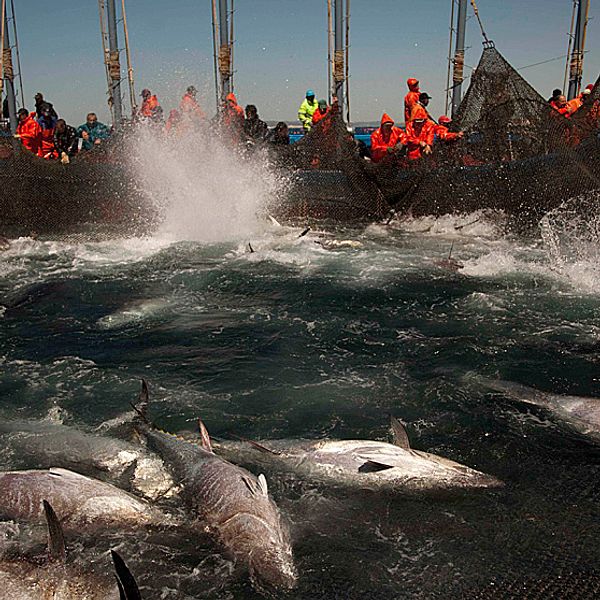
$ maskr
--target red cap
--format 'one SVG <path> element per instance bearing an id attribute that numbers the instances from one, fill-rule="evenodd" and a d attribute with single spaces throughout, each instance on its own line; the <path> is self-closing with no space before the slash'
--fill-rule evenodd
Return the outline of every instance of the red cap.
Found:
<path id="1" fill-rule="evenodd" d="M 589 89 L 587 90 L 593 91 L 595 86 L 595 85 L 591 83 L 587 85 L 585 89 Z"/>
<path id="2" fill-rule="evenodd" d="M 452 119 L 446 115 L 443 115 L 439 117 L 438 122 L 441 124 L 448 124 L 452 122 Z"/>

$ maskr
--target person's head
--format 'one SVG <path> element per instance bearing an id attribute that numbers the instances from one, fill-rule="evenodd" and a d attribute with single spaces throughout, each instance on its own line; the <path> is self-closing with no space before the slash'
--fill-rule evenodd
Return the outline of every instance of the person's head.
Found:
<path id="1" fill-rule="evenodd" d="M 145 100 L 149 98 L 152 95 L 150 90 L 146 88 L 147 89 L 143 89 L 141 93 L 141 97 Z"/>
<path id="2" fill-rule="evenodd" d="M 36 104 L 38 104 L 44 101 L 43 93 L 39 92 L 37 93 L 36 93 L 34 97 Z"/>
<path id="3" fill-rule="evenodd" d="M 20 108 L 17 113 L 18 119 L 21 122 L 25 121 L 28 117 L 29 116 L 29 112 L 24 108 Z"/>
<path id="4" fill-rule="evenodd" d="M 89 127 L 95 127 L 97 123 L 97 115 L 92 112 L 87 114 L 86 118 L 86 122 Z"/>
<path id="5" fill-rule="evenodd" d="M 582 100 L 583 104 L 586 104 L 590 102 L 592 91 L 586 88 L 582 93 Z"/>
<path id="6" fill-rule="evenodd" d="M 419 101 L 423 106 L 427 106 L 429 104 L 429 100 L 432 98 L 425 92 L 421 92 L 419 96 Z"/>
<path id="7" fill-rule="evenodd" d="M 257 109 L 255 105 L 247 105 L 245 109 L 246 117 L 247 119 L 252 120 L 258 118 L 258 114 Z"/>
<path id="8" fill-rule="evenodd" d="M 321 113 L 324 113 L 327 109 L 327 102 L 325 99 L 321 99 L 318 103 L 318 107 Z"/>
<path id="9" fill-rule="evenodd" d="M 587 85 L 585 89 L 587 90 L 591 90 L 589 91 L 592 92 L 594 91 L 595 85 L 592 83 L 591 83 Z"/>
<path id="10" fill-rule="evenodd" d="M 448 125 L 452 122 L 452 120 L 449 116 L 445 115 L 441 115 L 438 120 L 439 124 L 447 126 Z"/>
<path id="11" fill-rule="evenodd" d="M 288 133 L 288 127 L 287 123 L 283 122 L 278 122 L 276 126 L 275 125 L 275 130 L 276 134 L 283 137 L 287 135 Z"/>
<path id="12" fill-rule="evenodd" d="M 233 108 L 237 106 L 237 100 L 236 96 L 232 93 L 228 93 L 230 94 L 227 94 L 225 103 L 226 107 Z"/>
<path id="13" fill-rule="evenodd" d="M 40 108 L 40 112 L 41 116 L 44 120 L 50 120 L 52 117 L 52 110 L 49 104 L 47 103 L 43 103 Z"/>
<path id="14" fill-rule="evenodd" d="M 195 98 L 197 94 L 197 89 L 194 87 L 196 86 L 191 85 L 186 89 L 186 93 L 191 96 Z"/>
<path id="15" fill-rule="evenodd" d="M 306 98 L 310 103 L 314 102 L 315 98 L 315 93 L 312 89 L 308 89 L 306 92 Z"/>
<path id="16" fill-rule="evenodd" d="M 385 112 L 382 116 L 380 123 L 380 127 L 382 132 L 385 136 L 389 135 L 391 131 L 394 124 L 394 120 Z"/>
<path id="17" fill-rule="evenodd" d="M 565 96 L 563 95 L 559 95 L 556 100 L 556 103 L 559 108 L 562 108 L 567 105 L 567 101 Z"/>
<path id="18" fill-rule="evenodd" d="M 64 119 L 58 119 L 55 126 L 55 130 L 57 133 L 61 133 L 65 131 L 66 129 L 66 123 Z"/>
<path id="19" fill-rule="evenodd" d="M 558 97 L 562 95 L 562 90 L 557 88 L 558 89 L 554 89 L 552 93 L 552 98 L 556 100 Z"/>
<path id="20" fill-rule="evenodd" d="M 420 81 L 415 78 L 409 78 L 407 81 L 407 85 L 410 91 L 417 91 L 419 86 L 419 82 Z"/>

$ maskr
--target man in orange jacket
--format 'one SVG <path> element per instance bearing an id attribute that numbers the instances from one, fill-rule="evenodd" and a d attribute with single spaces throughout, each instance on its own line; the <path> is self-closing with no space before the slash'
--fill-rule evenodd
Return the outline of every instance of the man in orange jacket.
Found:
<path id="1" fill-rule="evenodd" d="M 409 78 L 407 81 L 407 85 L 409 90 L 404 99 L 404 103 L 405 125 L 409 123 L 411 119 L 411 113 L 413 108 L 419 101 L 420 92 L 419 85 L 419 81 L 414 78 Z"/>
<path id="2" fill-rule="evenodd" d="M 143 101 L 140 111 L 141 116 L 152 121 L 158 121 L 162 120 L 163 110 L 158 101 L 156 95 L 153 95 L 149 89 L 143 89 L 141 94 Z"/>
<path id="3" fill-rule="evenodd" d="M 405 137 L 405 133 L 401 128 L 395 127 L 393 119 L 388 115 L 385 112 L 381 118 L 380 127 L 371 134 L 371 160 L 375 163 L 391 160 L 403 147 L 406 141 Z"/>
<path id="4" fill-rule="evenodd" d="M 317 110 L 313 113 L 312 120 L 312 124 L 313 126 L 326 117 L 330 112 L 330 108 L 329 108 L 325 99 L 318 100 L 318 106 Z"/>
<path id="5" fill-rule="evenodd" d="M 183 119 L 189 118 L 191 120 L 204 120 L 206 116 L 196 99 L 197 91 L 194 86 L 189 86 L 186 91 L 180 102 L 179 111 Z"/>
<path id="6" fill-rule="evenodd" d="M 439 140 L 447 142 L 455 141 L 463 137 L 463 132 L 459 132 L 455 133 L 448 130 L 449 125 L 452 123 L 452 119 L 445 115 L 441 115 L 438 120 L 438 123 L 435 127 L 435 135 Z"/>
<path id="7" fill-rule="evenodd" d="M 22 143 L 25 148 L 37 155 L 40 151 L 41 137 L 41 129 L 34 117 L 36 113 L 34 112 L 30 114 L 25 108 L 20 108 L 17 114 L 19 120 L 15 137 L 21 140 Z"/>
<path id="8" fill-rule="evenodd" d="M 425 155 L 431 154 L 435 136 L 435 124 L 429 119 L 425 108 L 418 106 L 412 111 L 412 119 L 406 126 L 407 159 L 412 160 L 417 160 L 421 158 Z"/>

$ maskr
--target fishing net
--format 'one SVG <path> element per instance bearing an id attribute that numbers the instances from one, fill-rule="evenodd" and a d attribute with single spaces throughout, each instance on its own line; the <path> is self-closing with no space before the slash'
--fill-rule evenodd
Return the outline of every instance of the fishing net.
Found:
<path id="1" fill-rule="evenodd" d="M 118 141 L 78 155 L 66 166 L 55 160 L 45 160 L 24 149 L 20 143 L 8 137 L 0 138 L 0 205 L 2 209 L 0 224 L 0 233 L 7 236 L 81 234 L 87 236 L 118 235 L 140 233 L 147 230 L 155 218 L 155 214 L 145 203 L 128 171 L 125 161 L 121 159 Z"/>
<path id="2" fill-rule="evenodd" d="M 490 209 L 500 210 L 515 217 L 514 222 L 530 225 L 571 197 L 599 188 L 600 146 L 597 135 L 600 100 L 600 85 L 595 88 L 591 103 L 569 120 L 551 107 L 504 58 L 490 41 L 486 46 L 450 131 L 465 133 L 462 139 L 449 142 L 436 140 L 432 155 L 411 162 L 402 156 L 391 164 L 370 164 L 360 157 L 356 144 L 348 134 L 338 114 L 322 121 L 299 143 L 287 151 L 285 164 L 298 170 L 298 184 L 292 206 L 306 217 L 322 217 L 324 213 L 334 219 L 360 218 L 369 219 L 379 216 L 393 205 L 401 214 L 434 215 Z M 328 198 L 328 204 L 317 197 L 321 193 Z"/>

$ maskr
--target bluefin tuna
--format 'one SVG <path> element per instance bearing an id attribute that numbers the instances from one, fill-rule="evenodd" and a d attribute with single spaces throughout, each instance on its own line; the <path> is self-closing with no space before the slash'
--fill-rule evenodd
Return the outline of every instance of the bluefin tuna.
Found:
<path id="1" fill-rule="evenodd" d="M 491 488 L 501 486 L 502 482 L 494 477 L 440 456 L 411 448 L 405 429 L 397 419 L 391 419 L 395 444 L 366 440 L 274 440 L 255 442 L 249 440 L 238 442 L 221 441 L 213 445 L 217 453 L 237 464 L 259 468 L 295 473 L 307 479 L 328 485 L 379 491 L 402 491 L 447 490 L 465 488 Z"/>
<path id="2" fill-rule="evenodd" d="M 118 600 L 122 598 L 128 600 L 128 596 L 121 596 L 118 588 L 112 579 L 98 575 L 78 565 L 68 562 L 63 531 L 59 521 L 49 503 L 44 502 L 43 509 L 48 527 L 48 547 L 46 556 L 42 558 L 38 556 L 29 558 L 22 555 L 12 558 L 3 558 L 0 562 L 0 586 L 2 596 L 16 600 Z M 120 576 L 124 577 L 122 569 Z"/>
<path id="3" fill-rule="evenodd" d="M 95 526 L 112 527 L 141 526 L 152 525 L 159 526 L 171 524 L 170 518 L 161 511 L 144 501 L 108 483 L 96 480 L 65 469 L 14 471 L 0 472 L 0 519 L 40 521 L 44 518 L 43 500 L 46 500 L 60 512 L 64 523 L 74 527 Z"/>
<path id="4" fill-rule="evenodd" d="M 175 489 L 173 481 L 160 458 L 137 445 L 119 439 L 87 432 L 60 424 L 40 421 L 20 421 L 0 420 L 0 464 L 9 469 L 25 469 L 30 468 L 47 469 L 53 467 L 72 469 L 95 478 L 107 478 L 125 488 L 140 494 L 152 500 L 171 494 Z"/>
<path id="5" fill-rule="evenodd" d="M 139 420 L 138 429 L 147 440 L 149 447 L 159 453 L 171 468 L 176 482 L 182 486 L 180 496 L 197 520 L 197 525 L 210 534 L 224 552 L 248 570 L 252 583 L 257 590 L 267 594 L 296 587 L 297 575 L 293 559 L 289 531 L 276 505 L 269 495 L 266 480 L 263 475 L 256 477 L 246 470 L 229 462 L 213 453 L 208 433 L 202 426 L 202 446 L 150 427 L 145 417 Z M 138 408 L 140 415 L 145 416 L 148 401 L 148 387 L 143 381 Z"/>

